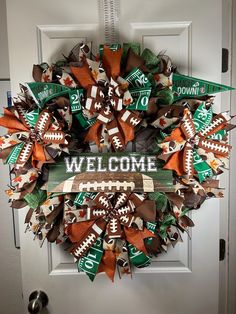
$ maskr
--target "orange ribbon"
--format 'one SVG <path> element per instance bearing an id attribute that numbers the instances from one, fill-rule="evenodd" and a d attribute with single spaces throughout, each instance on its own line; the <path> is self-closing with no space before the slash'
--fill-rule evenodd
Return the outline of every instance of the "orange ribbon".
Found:
<path id="1" fill-rule="evenodd" d="M 29 131 L 16 117 L 9 109 L 5 108 L 4 109 L 4 116 L 2 117 L 0 117 L 0 125 L 3 127 L 8 128 L 9 133 L 15 133 L 21 131 Z"/>
<path id="2" fill-rule="evenodd" d="M 148 253 L 145 247 L 144 243 L 144 239 L 147 238 L 151 237 L 155 237 L 157 236 L 148 230 L 149 229 L 144 228 L 144 230 L 140 231 L 141 230 L 136 230 L 132 228 L 126 227 L 124 227 L 124 231 L 126 236 L 127 241 L 134 246 L 140 251 L 141 251 L 146 255 L 148 255 Z"/>
<path id="3" fill-rule="evenodd" d="M 170 156 L 167 162 L 163 168 L 163 169 L 174 170 L 176 171 L 177 175 L 181 176 L 182 175 L 186 172 L 184 172 L 183 163 L 183 155 L 184 151 L 182 150 L 177 152 L 176 152 Z"/>
<path id="4" fill-rule="evenodd" d="M 102 128 L 103 123 L 97 120 L 89 129 L 84 140 L 84 142 L 95 142 L 98 147 L 100 147 L 101 146 L 99 138 L 100 140 L 101 136 Z M 134 138 L 134 128 L 129 125 L 118 117 L 118 119 L 116 119 L 117 123 L 117 126 L 120 132 L 122 137 L 124 138 L 125 144 L 125 146 L 128 142 L 133 140 Z"/>
<path id="5" fill-rule="evenodd" d="M 87 222 L 83 222 L 70 224 L 65 228 L 65 232 L 68 236 L 72 243 L 73 242 L 79 242 L 85 235 L 87 233 L 94 223 L 94 221 L 85 221 Z"/>
<path id="6" fill-rule="evenodd" d="M 101 262 L 99 266 L 98 273 L 101 272 L 105 272 L 110 279 L 114 282 L 114 278 L 116 269 L 116 257 L 114 251 L 104 250 L 103 256 Z"/>
<path id="7" fill-rule="evenodd" d="M 105 45 L 103 51 L 103 63 L 105 70 L 109 77 L 117 78 L 118 77 L 120 73 L 120 69 L 121 59 L 123 51 L 121 48 L 116 51 L 112 51 L 109 47 Z"/>
<path id="8" fill-rule="evenodd" d="M 80 67 L 70 66 L 70 68 L 73 74 L 77 80 L 83 88 L 88 89 L 89 86 L 92 85 L 96 84 L 92 77 L 91 72 L 87 63 L 85 59 L 83 65 L 79 66 Z"/>

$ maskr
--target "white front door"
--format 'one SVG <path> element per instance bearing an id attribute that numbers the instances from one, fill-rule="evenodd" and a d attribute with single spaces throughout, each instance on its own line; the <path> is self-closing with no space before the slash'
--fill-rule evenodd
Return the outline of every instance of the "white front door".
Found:
<path id="1" fill-rule="evenodd" d="M 152 266 L 135 272 L 133 279 L 127 276 L 120 281 L 117 277 L 113 285 L 104 274 L 96 277 L 94 284 L 90 282 L 86 275 L 78 273 L 71 257 L 59 246 L 45 244 L 41 249 L 30 233 L 25 234 L 24 218 L 26 211 L 20 210 L 20 238 L 22 269 L 23 292 L 26 308 L 29 294 L 36 289 L 44 290 L 49 297 L 48 314 L 94 314 L 142 313 L 155 314 L 197 314 L 201 313 L 218 314 L 219 259 L 218 254 L 219 236 L 219 203 L 216 199 L 205 202 L 200 210 L 192 212 L 192 218 L 196 224 L 191 233 L 192 241 L 183 235 L 184 241 L 153 261 Z M 180 72 L 213 81 L 221 82 L 221 0 L 215 0 L 164 0 L 128 0 L 120 0 L 120 42 L 139 41 L 143 47 L 150 48 L 157 53 L 164 49 L 177 65 Z M 43 61 L 54 62 L 61 53 L 66 53 L 78 42 L 86 40 L 93 42 L 93 48 L 103 41 L 103 34 L 99 17 L 98 1 L 89 0 L 74 0 L 66 1 L 58 0 L 42 1 L 22 0 L 7 1 L 8 29 L 12 91 L 13 95 L 19 91 L 18 83 L 32 80 L 31 75 L 32 65 Z M 220 106 L 220 98 L 216 97 L 216 111 Z"/>

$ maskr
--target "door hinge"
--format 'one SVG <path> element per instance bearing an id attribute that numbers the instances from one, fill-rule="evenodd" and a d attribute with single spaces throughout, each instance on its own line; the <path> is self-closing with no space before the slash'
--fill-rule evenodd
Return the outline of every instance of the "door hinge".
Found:
<path id="1" fill-rule="evenodd" d="M 225 48 L 222 48 L 222 73 L 226 73 L 228 70 L 229 54 L 229 50 Z"/>
<path id="2" fill-rule="evenodd" d="M 224 239 L 220 239 L 219 244 L 219 260 L 222 261 L 225 259 L 226 242 Z"/>

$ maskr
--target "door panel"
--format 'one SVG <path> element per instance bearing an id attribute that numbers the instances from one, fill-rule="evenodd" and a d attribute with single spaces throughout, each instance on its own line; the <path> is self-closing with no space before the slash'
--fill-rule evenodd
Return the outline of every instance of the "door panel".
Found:
<path id="1" fill-rule="evenodd" d="M 167 253 L 155 259 L 150 267 L 135 271 L 132 281 L 129 276 L 121 280 L 117 277 L 114 285 L 103 275 L 97 276 L 94 283 L 90 283 L 85 274 L 78 274 L 72 258 L 64 250 L 63 246 L 45 244 L 41 249 L 30 233 L 24 234 L 24 216 L 27 209 L 20 211 L 20 231 L 23 290 L 26 305 L 29 294 L 36 289 L 41 289 L 47 292 L 49 299 L 48 313 L 53 314 L 75 313 L 92 314 L 116 314 L 129 312 L 154 314 L 197 314 L 201 313 L 218 314 L 218 278 L 219 201 L 210 199 L 199 210 L 192 213 L 192 218 L 196 225 L 190 234 L 192 240 L 183 234 L 183 243 L 179 243 Z M 176 64 L 180 72 L 210 80 L 220 82 L 221 73 L 221 1 L 217 0 L 185 0 L 181 1 L 169 0 L 151 0 L 144 2 L 140 0 L 120 0 L 120 42 L 136 41 L 158 53 L 165 50 Z M 56 0 L 35 2 L 28 0 L 12 0 L 7 3 L 11 77 L 13 93 L 18 91 L 18 83 L 31 80 L 32 64 L 44 61 L 55 61 L 62 53 L 67 54 L 71 47 L 80 40 L 92 40 L 94 49 L 103 39 L 102 28 L 99 21 L 97 1 L 88 0 L 84 1 L 72 0 L 68 3 Z M 25 15 L 27 10 L 28 19 L 16 19 L 15 11 L 20 16 Z M 21 42 L 22 33 L 27 40 L 24 47 Z M 219 109 L 220 99 L 217 95 L 216 100 Z"/>
<path id="2" fill-rule="evenodd" d="M 183 236 L 183 243 L 178 243 L 174 248 L 172 247 L 169 248 L 168 253 L 164 254 L 157 258 L 153 258 L 152 263 L 149 267 L 140 269 L 135 269 L 135 273 L 160 273 L 187 272 L 191 272 L 191 261 L 192 253 L 191 242 L 185 233 Z M 48 271 L 50 275 L 57 275 L 66 274 L 70 275 L 79 273 L 73 259 L 68 253 L 64 251 L 63 245 L 59 246 L 48 244 Z M 79 274 L 84 276 L 84 272 Z"/>
<path id="3" fill-rule="evenodd" d="M 132 40 L 142 43 L 142 47 L 150 48 L 154 53 L 166 52 L 178 66 L 178 70 L 180 73 L 188 75 L 191 71 L 191 62 L 192 58 L 191 51 L 191 44 L 192 40 L 191 35 L 191 22 L 151 22 L 147 23 L 132 23 L 130 24 L 132 36 Z"/>
<path id="4" fill-rule="evenodd" d="M 42 26 L 44 25 L 37 26 L 37 33 L 38 63 L 45 62 L 45 60 L 49 63 L 55 62 L 55 60 L 59 60 L 63 58 L 63 54 L 67 56 L 72 48 L 79 42 L 92 42 L 93 44 L 92 49 L 97 47 L 96 35 L 98 31 L 98 24 L 92 24 L 64 25 L 52 25 Z"/>

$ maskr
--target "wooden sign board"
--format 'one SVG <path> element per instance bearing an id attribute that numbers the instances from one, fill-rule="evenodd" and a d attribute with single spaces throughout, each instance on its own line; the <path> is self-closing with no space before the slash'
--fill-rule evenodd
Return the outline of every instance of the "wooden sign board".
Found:
<path id="1" fill-rule="evenodd" d="M 161 163 L 157 158 L 156 154 L 152 153 L 129 153 L 84 153 L 80 154 L 76 153 L 64 157 L 57 163 L 50 165 L 48 188 L 48 192 L 63 192 L 67 193 L 76 192 L 98 192 L 102 191 L 107 192 L 131 191 L 140 192 L 152 192 L 156 191 L 169 192 L 174 192 L 172 171 L 162 169 Z"/>

